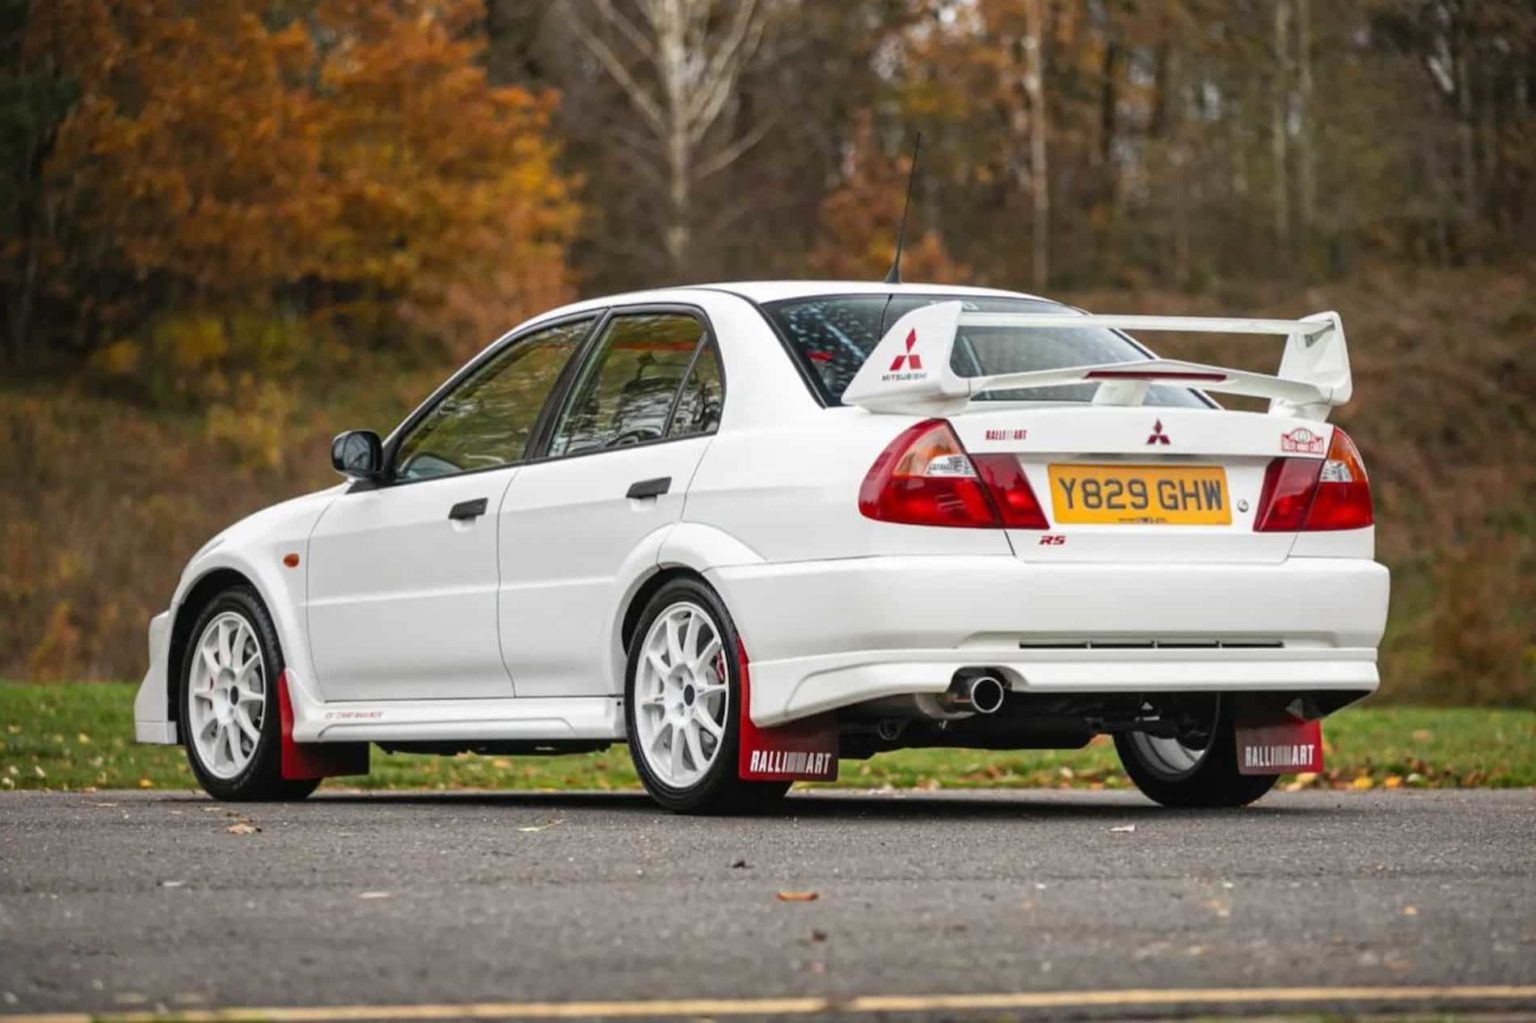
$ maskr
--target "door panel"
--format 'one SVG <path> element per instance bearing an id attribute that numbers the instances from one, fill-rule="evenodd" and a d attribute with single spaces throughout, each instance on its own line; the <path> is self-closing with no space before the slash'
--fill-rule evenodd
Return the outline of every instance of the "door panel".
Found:
<path id="1" fill-rule="evenodd" d="M 515 682 L 518 696 L 601 695 L 616 691 L 617 680 L 608 679 L 612 639 L 608 630 L 620 593 L 619 567 L 648 535 L 681 519 L 685 489 L 711 438 L 701 437 L 525 466 L 509 489 L 500 517 L 501 585 L 499 620 L 507 666 Z M 669 478 L 667 492 L 655 497 L 627 497 L 632 484 Z"/>
<path id="2" fill-rule="evenodd" d="M 508 487 L 526 453 L 550 396 L 593 321 L 585 318 L 538 329 L 488 352 L 400 431 L 388 453 L 390 485 L 350 492 L 332 504 L 311 536 L 308 563 L 310 642 L 321 692 L 327 700 L 376 700 L 510 697 L 514 692 L 501 654 L 497 619 L 498 573 L 498 514 Z"/>
<path id="3" fill-rule="evenodd" d="M 496 626 L 497 572 L 497 510 L 517 469 L 511 468 L 346 494 L 333 503 L 319 522 L 309 543 L 308 618 L 312 654 L 322 695 L 325 700 L 368 700 L 508 697 L 513 691 L 500 651 Z M 482 500 L 486 512 L 464 518 Z M 449 517 L 457 506 L 461 518 Z"/>
<path id="4" fill-rule="evenodd" d="M 718 354 L 700 317 L 673 309 L 615 314 L 604 329 L 554 425 L 548 449 L 553 459 L 524 466 L 508 491 L 499 522 L 501 587 L 499 615 L 503 654 L 520 696 L 600 695 L 618 691 L 621 681 L 609 678 L 614 644 L 612 625 L 621 593 L 620 569 L 647 537 L 681 519 L 684 495 L 721 416 L 723 391 Z"/>

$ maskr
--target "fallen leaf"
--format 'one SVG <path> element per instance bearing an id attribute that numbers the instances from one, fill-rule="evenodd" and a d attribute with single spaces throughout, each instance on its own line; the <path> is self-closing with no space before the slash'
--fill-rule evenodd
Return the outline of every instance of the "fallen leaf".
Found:
<path id="1" fill-rule="evenodd" d="M 138 781 L 138 787 L 142 789 L 149 789 L 154 787 L 154 783 L 149 777 L 141 777 Z"/>
<path id="2" fill-rule="evenodd" d="M 730 864 L 731 869 L 746 869 L 749 865 L 745 859 L 737 859 Z"/>
<path id="3" fill-rule="evenodd" d="M 44 779 L 47 777 L 46 773 L 40 765 L 33 764 L 33 770 L 37 778 Z"/>
<path id="4" fill-rule="evenodd" d="M 391 897 L 392 893 L 385 891 L 366 891 L 358 894 L 357 898 L 370 900 L 377 899 L 383 899 Z"/>
<path id="5" fill-rule="evenodd" d="M 1110 833 L 1134 833 L 1136 830 L 1136 824 L 1128 824 L 1126 825 L 1116 826 L 1109 829 Z"/>
<path id="6" fill-rule="evenodd" d="M 1401 915 L 1409 917 L 1417 916 L 1418 912 L 1415 906 L 1410 905 L 1403 908 Z"/>
<path id="7" fill-rule="evenodd" d="M 776 895 L 777 900 L 783 902 L 809 902 L 819 900 L 819 893 L 812 891 L 778 891 Z"/>
<path id="8" fill-rule="evenodd" d="M 541 825 L 521 827 L 517 829 L 519 832 L 528 833 L 536 833 L 553 827 L 563 823 L 563 820 L 554 820 Z"/>
<path id="9" fill-rule="evenodd" d="M 1367 790 L 1373 787 L 1373 780 L 1369 777 L 1363 775 L 1354 779 L 1349 788 L 1356 790 Z"/>
<path id="10" fill-rule="evenodd" d="M 164 880 L 158 883 L 164 888 L 178 888 L 183 886 L 187 883 L 183 880 Z"/>
<path id="11" fill-rule="evenodd" d="M 827 932 L 817 929 L 813 929 L 811 936 L 811 941 L 814 943 L 826 942 L 828 936 Z"/>
<path id="12" fill-rule="evenodd" d="M 1383 787 L 1389 789 L 1395 789 L 1401 787 L 1403 779 L 1399 776 L 1395 775 L 1388 775 L 1383 782 Z"/>
<path id="13" fill-rule="evenodd" d="M 229 833 L 237 835 L 248 835 L 260 832 L 261 828 L 247 821 L 237 821 L 227 826 L 225 830 Z"/>

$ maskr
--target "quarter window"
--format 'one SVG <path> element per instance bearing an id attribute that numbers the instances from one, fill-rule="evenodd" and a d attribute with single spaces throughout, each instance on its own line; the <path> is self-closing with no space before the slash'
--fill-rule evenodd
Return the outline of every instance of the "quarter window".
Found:
<path id="1" fill-rule="evenodd" d="M 719 363 L 714 364 L 712 380 L 707 373 L 689 374 L 701 345 L 707 343 L 704 324 L 690 315 L 675 313 L 647 313 L 616 316 L 610 323 L 597 350 L 584 369 L 554 433 L 549 452 L 552 458 L 632 445 L 713 428 L 710 416 L 719 417 Z M 694 397 L 688 411 L 689 420 L 668 433 L 668 425 L 686 376 Z M 712 388 L 714 412 L 709 408 Z"/>
<path id="2" fill-rule="evenodd" d="M 718 428 L 723 406 L 723 394 L 722 377 L 718 351 L 712 340 L 707 338 L 699 350 L 693 366 L 679 395 L 667 436 L 676 437 L 712 433 Z"/>
<path id="3" fill-rule="evenodd" d="M 561 324 L 517 340 L 482 366 L 434 406 L 399 445 L 395 461 L 397 480 L 416 480 L 494 468 L 521 461 L 539 415 L 562 370 L 591 324 L 589 320 Z"/>

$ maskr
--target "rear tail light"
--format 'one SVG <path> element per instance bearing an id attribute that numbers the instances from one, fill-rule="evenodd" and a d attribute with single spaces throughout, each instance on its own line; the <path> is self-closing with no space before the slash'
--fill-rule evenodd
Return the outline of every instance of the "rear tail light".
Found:
<path id="1" fill-rule="evenodd" d="M 1044 515 L 1015 457 L 1008 455 L 969 456 L 946 421 L 934 419 L 919 423 L 903 431 L 878 457 L 867 474 L 860 489 L 860 510 L 868 518 L 895 523 L 949 527 L 1047 529 Z"/>
<path id="2" fill-rule="evenodd" d="M 1326 458 L 1322 461 L 1291 458 L 1274 459 L 1268 466 L 1256 516 L 1255 530 L 1266 532 L 1326 531 L 1361 528 L 1374 522 L 1372 499 L 1367 474 L 1357 448 L 1342 429 L 1335 428 Z"/>
<path id="3" fill-rule="evenodd" d="M 1049 528 L 1046 518 L 1017 458 L 1009 454 L 972 455 L 972 461 L 998 508 L 1003 525 L 1007 528 L 1043 530 Z"/>

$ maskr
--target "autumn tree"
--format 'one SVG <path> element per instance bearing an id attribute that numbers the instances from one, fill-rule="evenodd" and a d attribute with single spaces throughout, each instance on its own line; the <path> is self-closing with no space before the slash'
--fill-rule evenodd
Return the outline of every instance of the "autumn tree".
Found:
<path id="1" fill-rule="evenodd" d="M 415 0 L 387 5 L 335 0 L 303 5 L 304 16 L 274 21 L 269 5 L 229 0 L 199 6 L 194 17 L 180 0 L 62 0 L 35 7 L 25 43 L 30 63 L 76 85 L 79 99 L 61 125 L 43 174 L 51 230 L 27 243 L 44 261 L 41 287 L 80 305 L 71 325 L 76 345 L 111 337 L 178 310 L 203 314 L 263 308 L 326 317 L 368 337 L 432 337 L 461 350 L 572 293 L 565 255 L 577 223 L 577 207 L 547 131 L 553 97 L 487 83 L 473 26 L 481 11 L 475 0 Z"/>
<path id="2" fill-rule="evenodd" d="M 892 262 L 901 219 L 903 198 L 912 168 L 911 156 L 894 157 L 881 151 L 867 119 L 854 130 L 846 157 L 844 180 L 818 205 L 817 218 L 823 230 L 807 261 L 810 273 L 828 278 L 877 281 L 884 278 Z M 969 269 L 953 261 L 936 231 L 918 229 L 910 219 L 900 274 L 906 281 L 968 283 Z"/>

